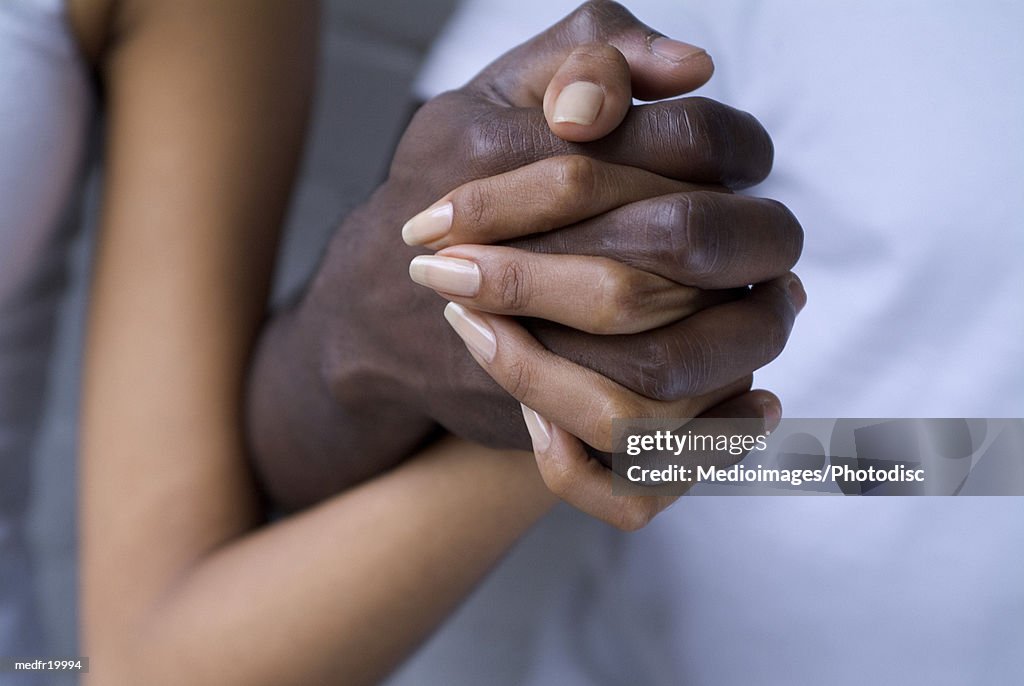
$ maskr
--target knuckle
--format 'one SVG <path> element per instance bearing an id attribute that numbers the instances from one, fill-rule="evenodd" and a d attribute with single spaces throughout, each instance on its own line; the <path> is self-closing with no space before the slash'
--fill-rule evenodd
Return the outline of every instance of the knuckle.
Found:
<path id="1" fill-rule="evenodd" d="M 649 292 L 640 273 L 617 264 L 602 279 L 599 290 L 600 294 L 598 305 L 595 309 L 596 319 L 594 323 L 596 330 L 592 333 L 623 333 L 629 326 L 643 311 L 648 300 Z"/>
<path id="2" fill-rule="evenodd" d="M 648 525 L 653 519 L 656 514 L 653 506 L 648 503 L 651 499 L 645 498 L 633 500 L 633 501 L 617 510 L 614 519 L 611 524 L 622 531 L 629 532 L 637 531 Z"/>
<path id="3" fill-rule="evenodd" d="M 715 348 L 711 341 L 699 333 L 691 332 L 684 334 L 674 332 L 669 336 L 660 337 L 645 343 L 640 369 L 642 394 L 659 401 L 672 401 L 699 395 L 708 389 L 712 378 Z"/>
<path id="4" fill-rule="evenodd" d="M 684 135 L 680 138 L 687 143 L 687 153 L 693 156 L 706 181 L 723 181 L 722 176 L 721 164 L 731 159 L 733 145 L 724 113 L 724 106 L 708 98 L 698 96 L 686 99 L 679 124 Z"/>
<path id="5" fill-rule="evenodd" d="M 683 396 L 691 397 L 700 395 L 712 390 L 714 376 L 716 352 L 716 344 L 701 332 L 691 332 L 686 336 L 681 338 L 678 342 L 679 355 L 677 381 Z"/>
<path id="6" fill-rule="evenodd" d="M 622 419 L 637 418 L 644 416 L 643 409 L 632 399 L 617 391 L 610 391 L 604 393 L 589 424 L 592 428 L 590 438 L 587 442 L 594 448 L 602 452 L 610 453 L 614 451 L 614 442 L 613 421 Z"/>
<path id="7" fill-rule="evenodd" d="M 721 183 L 729 188 L 741 188 L 749 186 L 766 178 L 772 167 L 774 152 L 772 141 L 759 121 L 749 114 L 704 97 L 691 97 L 684 100 L 676 122 L 683 135 L 679 139 L 684 148 L 683 153 L 691 156 L 699 180 Z"/>
<path id="8" fill-rule="evenodd" d="M 461 153 L 470 177 L 478 179 L 500 173 L 516 166 L 516 157 L 515 150 L 524 148 L 518 147 L 526 144 L 517 128 L 507 118 L 488 116 L 484 114 L 473 118 L 468 124 L 462 137 Z"/>
<path id="9" fill-rule="evenodd" d="M 699 285 L 692 276 L 690 263 L 691 255 L 690 244 L 691 224 L 699 213 L 692 210 L 694 192 L 673 194 L 647 201 L 643 214 L 638 217 L 645 227 L 644 233 L 645 243 L 641 248 L 645 255 L 638 266 L 666 277 L 683 285 Z"/>
<path id="10" fill-rule="evenodd" d="M 685 209 L 680 208 L 678 219 L 681 229 L 676 233 L 684 244 L 678 252 L 679 266 L 684 274 L 688 275 L 693 285 L 701 285 L 713 281 L 713 277 L 725 269 L 732 258 L 731 247 L 726 239 L 727 231 L 715 230 L 714 224 L 715 206 L 719 200 L 714 193 L 706 191 L 699 191 L 688 194 Z"/>
<path id="11" fill-rule="evenodd" d="M 531 299 L 527 285 L 528 278 L 525 267 L 518 261 L 513 258 L 504 263 L 500 270 L 500 275 L 497 286 L 497 296 L 504 312 L 511 313 L 518 313 L 527 308 Z"/>
<path id="12" fill-rule="evenodd" d="M 469 179 L 479 179 L 513 170 L 538 159 L 565 152 L 567 144 L 553 135 L 544 122 L 542 113 L 526 108 L 497 108 L 488 106 L 460 123 L 458 142 L 440 153 L 448 157 L 448 150 L 456 150 L 458 161 L 466 167 L 464 176 Z"/>
<path id="13" fill-rule="evenodd" d="M 677 253 L 684 242 L 680 239 L 680 223 L 685 220 L 686 212 L 680 211 L 681 203 L 684 210 L 686 199 L 676 195 L 666 195 L 640 201 L 611 211 L 598 219 L 588 223 L 601 228 L 609 237 L 599 236 L 602 253 L 614 259 L 619 259 L 639 269 L 678 281 Z M 643 230 L 632 230 L 640 226 Z"/>
<path id="14" fill-rule="evenodd" d="M 532 370 L 529 361 L 520 357 L 516 357 L 507 364 L 505 374 L 505 388 L 509 394 L 522 402 L 526 402 L 527 397 L 532 387 Z"/>
<path id="15" fill-rule="evenodd" d="M 461 224 L 471 230 L 478 230 L 486 224 L 488 209 L 493 205 L 490 201 L 486 183 L 482 181 L 476 181 L 468 184 L 458 191 L 457 196 L 453 198 Z"/>
<path id="16" fill-rule="evenodd" d="M 595 193 L 597 185 L 597 170 L 596 163 L 590 158 L 580 155 L 569 155 L 553 159 L 554 169 L 552 184 L 553 201 L 564 209 L 571 209 L 585 207 Z"/>
<path id="17" fill-rule="evenodd" d="M 675 400 L 679 395 L 676 388 L 676 372 L 669 353 L 669 344 L 656 335 L 639 342 L 633 356 L 637 366 L 636 370 L 638 377 L 636 390 L 643 395 L 658 401 Z"/>

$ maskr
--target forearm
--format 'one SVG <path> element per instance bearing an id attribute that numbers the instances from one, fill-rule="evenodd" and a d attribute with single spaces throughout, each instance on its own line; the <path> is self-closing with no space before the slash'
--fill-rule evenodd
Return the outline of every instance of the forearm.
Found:
<path id="1" fill-rule="evenodd" d="M 449 438 L 397 469 L 303 513 L 229 543 L 196 563 L 132 626 L 124 626 L 123 655 L 109 656 L 127 668 L 126 682 L 136 675 L 146 682 L 259 686 L 333 682 L 343 675 L 346 684 L 376 683 L 404 658 L 442 621 L 503 554 L 553 503 L 529 454 L 489 451 Z"/>

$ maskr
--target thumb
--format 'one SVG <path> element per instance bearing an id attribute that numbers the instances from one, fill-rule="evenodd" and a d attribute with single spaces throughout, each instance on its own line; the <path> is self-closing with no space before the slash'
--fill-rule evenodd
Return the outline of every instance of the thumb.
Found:
<path id="1" fill-rule="evenodd" d="M 549 124 L 557 135 L 572 141 L 594 140 L 610 132 L 624 118 L 633 97 L 645 100 L 661 99 L 686 93 L 704 84 L 713 74 L 713 63 L 705 51 L 699 47 L 667 38 L 638 20 L 617 2 L 592 1 L 586 3 L 551 28 L 502 56 L 471 81 L 466 88 L 514 107 L 536 107 L 543 104 Z"/>

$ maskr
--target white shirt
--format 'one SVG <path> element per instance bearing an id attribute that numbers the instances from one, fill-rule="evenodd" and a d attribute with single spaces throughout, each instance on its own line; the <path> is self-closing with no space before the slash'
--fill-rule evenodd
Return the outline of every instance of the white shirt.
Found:
<path id="1" fill-rule="evenodd" d="M 665 34 L 708 48 L 718 67 L 713 81 L 698 92 L 755 114 L 772 134 L 777 152 L 772 176 L 752 193 L 782 200 L 806 228 L 805 252 L 797 267 L 810 299 L 782 356 L 756 375 L 756 385 L 777 392 L 789 417 L 1023 417 L 1024 413 L 1024 65 L 1024 5 L 1017 3 L 889 2 L 866 0 L 856 3 L 637 0 L 627 3 L 637 16 Z M 863 684 L 1024 684 L 1024 503 L 1018 498 L 735 498 L 687 497 L 638 534 L 622 535 L 563 508 L 537 528 L 456 615 L 394 679 L 394 684 Z M 496 56 L 570 12 L 572 2 L 471 0 L 460 9 L 439 42 L 419 82 L 423 96 L 459 85 Z"/>

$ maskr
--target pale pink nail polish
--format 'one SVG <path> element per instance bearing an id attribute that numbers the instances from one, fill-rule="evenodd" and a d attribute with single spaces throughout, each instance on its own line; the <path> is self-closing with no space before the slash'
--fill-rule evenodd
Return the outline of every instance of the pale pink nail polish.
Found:
<path id="1" fill-rule="evenodd" d="M 450 303 L 445 307 L 444 314 L 445 318 L 469 348 L 488 363 L 493 361 L 496 355 L 496 338 L 493 331 L 482 318 L 456 303 Z"/>
<path id="2" fill-rule="evenodd" d="M 453 207 L 451 202 L 446 202 L 433 206 L 419 213 L 409 220 L 402 228 L 402 236 L 405 243 L 409 245 L 422 245 L 443 238 L 451 229 L 453 218 Z"/>
<path id="3" fill-rule="evenodd" d="M 551 443 L 551 429 L 550 424 L 547 420 L 525 405 L 521 404 L 522 411 L 526 425 L 530 434 L 535 452 L 541 453 L 547 450 Z"/>
<path id="4" fill-rule="evenodd" d="M 409 273 L 412 280 L 419 284 L 447 294 L 466 297 L 475 297 L 479 291 L 481 280 L 480 270 L 477 264 L 469 260 L 433 255 L 418 256 L 410 262 Z"/>

